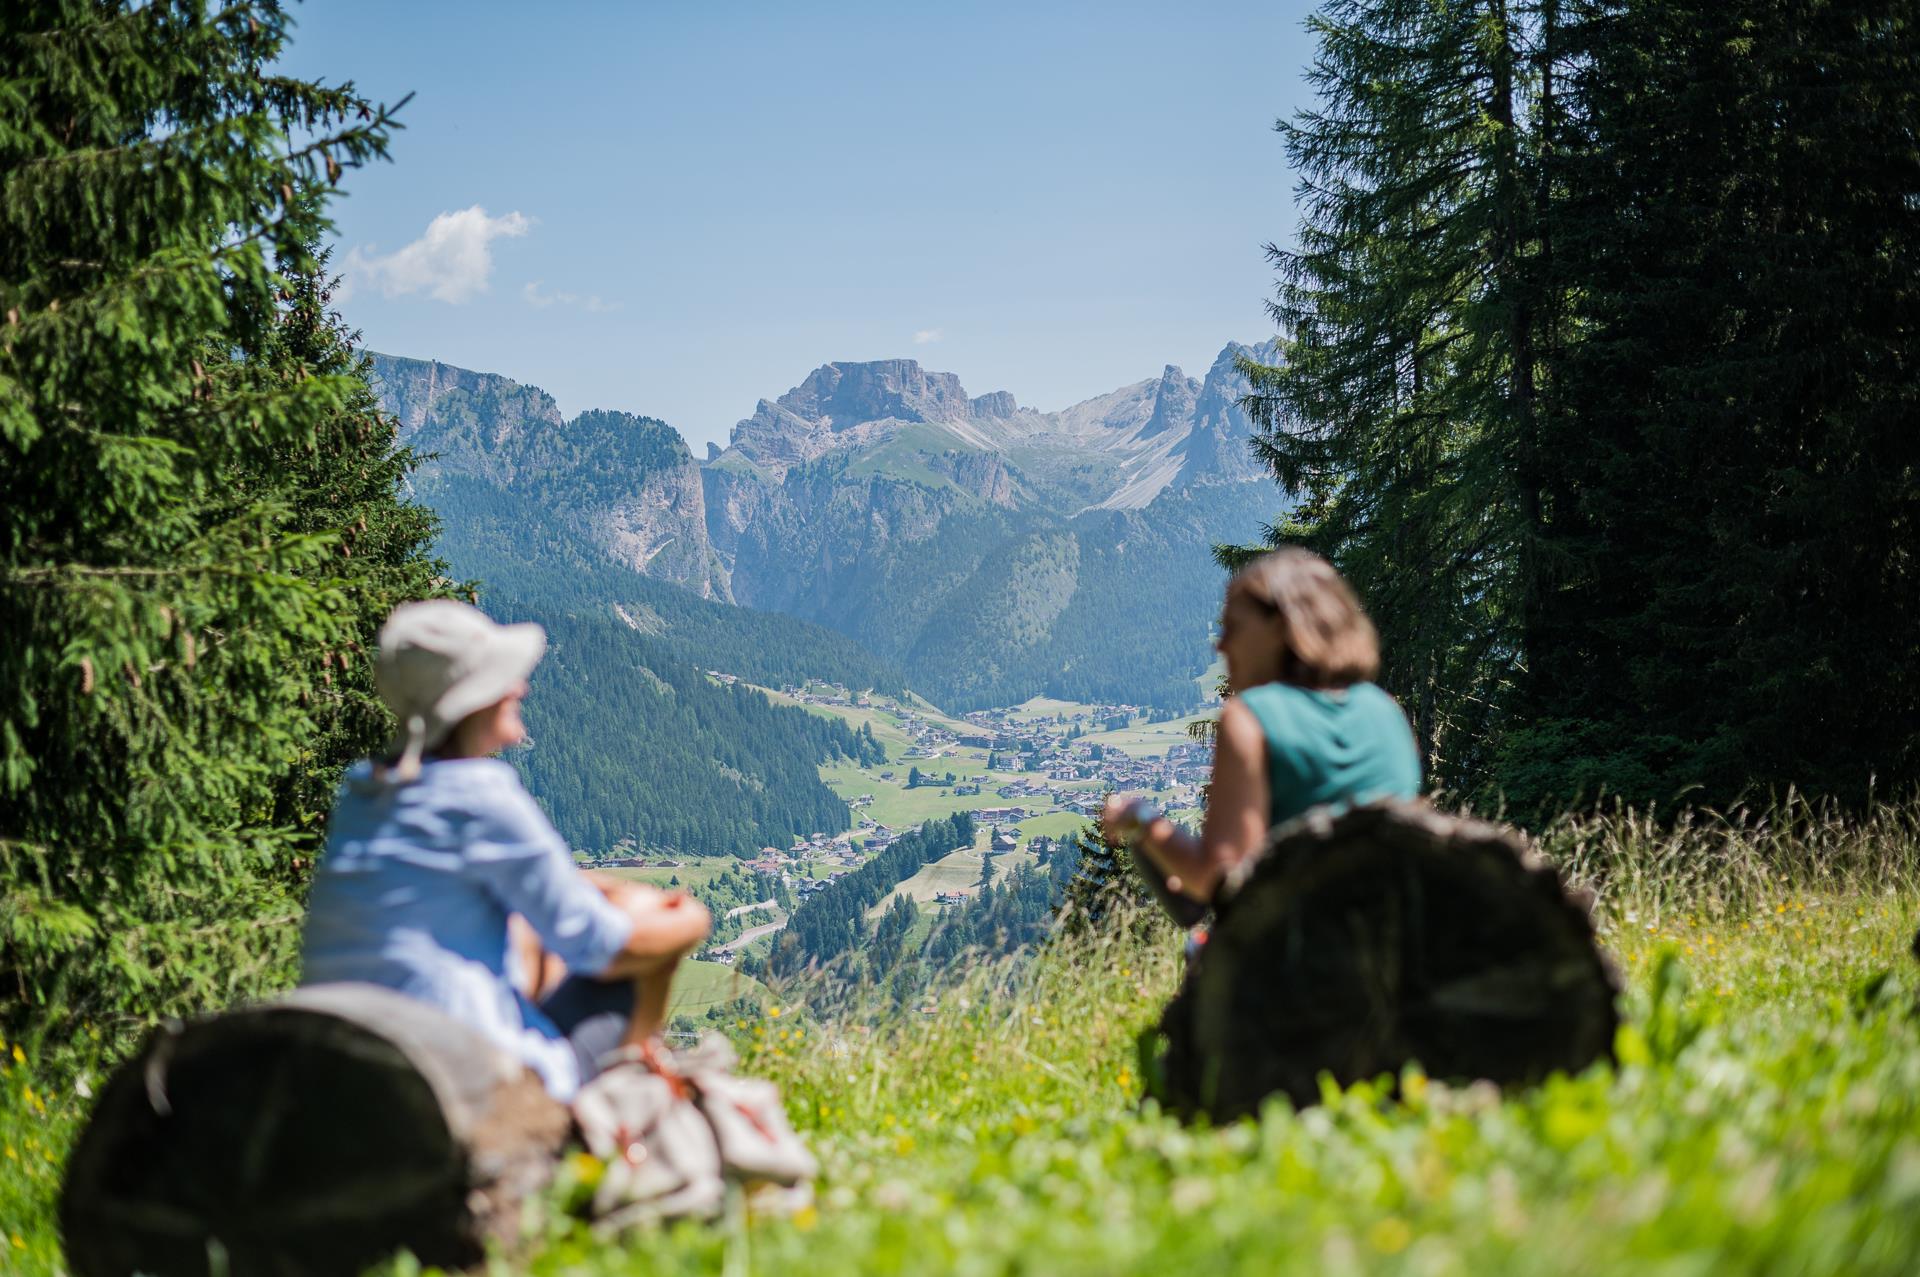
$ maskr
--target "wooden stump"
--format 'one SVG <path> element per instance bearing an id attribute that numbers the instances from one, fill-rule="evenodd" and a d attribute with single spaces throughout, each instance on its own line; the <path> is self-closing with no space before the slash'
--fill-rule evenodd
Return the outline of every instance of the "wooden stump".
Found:
<path id="1" fill-rule="evenodd" d="M 404 1246 L 426 1262 L 461 1267 L 481 1259 L 486 1240 L 515 1226 L 520 1202 L 547 1182 L 569 1131 L 569 1116 L 526 1068 L 441 1013 L 389 990 L 343 983 L 305 988 L 276 1002 L 161 1029 L 110 1079 L 71 1158 L 60 1210 L 68 1261 L 76 1277 L 199 1277 L 221 1273 L 241 1277 L 349 1277 Z"/>
<path id="2" fill-rule="evenodd" d="M 1265 851 L 1243 865 L 1222 889 L 1209 939 L 1159 1026 L 1166 1045 L 1159 1067 L 1161 1099 L 1179 1114 L 1226 1120 L 1253 1113 L 1270 1094 L 1286 1094 L 1297 1107 L 1317 1102 L 1322 1072 L 1344 1085 L 1419 1065 L 1433 1078 L 1523 1084 L 1609 1056 L 1617 1024 L 1618 978 L 1597 947 L 1585 903 L 1572 897 L 1518 831 L 1446 815 L 1416 803 L 1370 803 L 1337 817 L 1319 810 L 1277 830 Z"/>

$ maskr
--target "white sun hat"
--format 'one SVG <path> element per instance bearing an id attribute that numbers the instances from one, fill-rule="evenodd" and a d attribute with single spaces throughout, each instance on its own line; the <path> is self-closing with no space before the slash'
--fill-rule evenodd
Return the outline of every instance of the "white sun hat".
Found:
<path id="1" fill-rule="evenodd" d="M 379 633 L 376 682 L 380 695 L 401 722 L 392 777 L 403 782 L 417 778 L 422 754 L 438 745 L 463 718 L 506 697 L 528 677 L 544 653 L 547 638 L 542 627 L 532 623 L 499 625 L 477 608 L 457 601 L 440 599 L 406 603 L 394 609 Z"/>

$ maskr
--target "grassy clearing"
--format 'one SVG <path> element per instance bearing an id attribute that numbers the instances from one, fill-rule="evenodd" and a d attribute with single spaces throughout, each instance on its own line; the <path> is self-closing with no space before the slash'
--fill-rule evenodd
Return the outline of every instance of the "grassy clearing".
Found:
<path id="1" fill-rule="evenodd" d="M 941 893 L 960 892 L 970 896 L 976 893 L 986 855 L 987 832 L 981 829 L 972 847 L 955 851 L 925 866 L 901 883 L 866 914 L 868 920 L 877 919 L 901 896 L 910 897 L 923 906 L 931 904 Z M 1035 857 L 1024 849 L 993 856 L 995 884 L 1017 868 L 1034 863 Z"/>
<path id="2" fill-rule="evenodd" d="M 670 1016 L 689 1015 L 699 1016 L 712 1007 L 748 997 L 762 1003 L 773 1001 L 770 992 L 756 980 L 741 973 L 731 966 L 719 963 L 690 961 L 682 964 L 673 985 L 669 1011 Z"/>
<path id="3" fill-rule="evenodd" d="M 1920 980 L 1905 950 L 1920 916 L 1920 811 L 1851 826 L 1798 812 L 1738 829 L 1705 821 L 1665 833 L 1628 818 L 1563 824 L 1544 840 L 1577 879 L 1599 889 L 1602 932 L 1630 984 L 1618 1064 L 1506 1098 L 1409 1077 L 1400 1101 L 1361 1085 L 1299 1114 L 1277 1103 L 1261 1119 L 1218 1130 L 1184 1128 L 1139 1105 L 1134 1043 L 1176 981 L 1177 940 L 1169 931 L 1054 950 L 1024 967 L 982 967 L 925 1013 L 827 1029 L 782 1004 L 739 1031 L 750 1069 L 777 1080 L 824 1166 L 818 1206 L 793 1220 L 681 1226 L 614 1244 L 551 1212 L 501 1272 L 559 1277 L 730 1272 L 1064 1274 L 1203 1272 L 1211 1274 L 1765 1273 L 1910 1274 L 1920 1246 Z M 83 1101 L 17 1062 L 0 1081 L 1 1217 L 21 1241 L 9 1258 L 27 1275 L 58 1271 L 48 1208 L 52 1176 Z"/>
<path id="4" fill-rule="evenodd" d="M 1007 717 L 1018 722 L 1030 722 L 1044 718 L 1049 719 L 1063 715 L 1066 719 L 1083 718 L 1093 712 L 1096 707 L 1088 704 L 1045 697 L 1034 697 L 1010 710 Z"/>
<path id="5" fill-rule="evenodd" d="M 601 871 L 614 877 L 643 882 L 663 888 L 673 885 L 673 880 L 678 878 L 678 885 L 690 889 L 704 886 L 727 871 L 740 868 L 745 863 L 735 856 L 688 856 L 680 867 L 648 868 L 614 868 Z"/>
<path id="6" fill-rule="evenodd" d="M 912 743 L 893 708 L 806 704 L 802 707 L 820 716 L 840 718 L 856 729 L 868 723 L 890 759 L 882 767 L 863 767 L 844 759 L 818 767 L 820 777 L 843 801 L 870 794 L 875 800 L 857 810 L 889 828 L 903 828 L 963 812 L 1009 804 L 997 795 L 998 787 L 1023 773 L 989 771 L 987 751 L 954 747 L 935 759 L 908 759 L 903 756 Z M 1121 751 L 1140 754 L 1163 752 L 1170 741 L 1185 740 L 1183 719 L 1179 724 L 1162 724 L 1088 737 L 1109 743 Z M 1091 706 L 1037 697 L 1012 712 L 1014 717 L 1028 720 L 1090 711 Z M 1056 836 L 1081 828 L 1085 819 L 1072 813 L 1054 812 L 1020 824 L 1029 837 L 1044 833 Z M 954 773 L 957 783 L 979 783 L 981 794 L 956 795 L 951 787 L 933 786 L 906 788 L 910 769 L 916 766 L 931 776 Z M 758 689 L 781 704 L 803 704 L 774 690 Z M 1066 782 L 1067 789 L 1099 789 L 1101 781 Z M 977 731 L 968 724 L 946 720 L 956 732 Z M 881 780 L 882 772 L 893 772 L 893 780 Z"/>
<path id="7" fill-rule="evenodd" d="M 1008 801 L 997 796 L 992 786 L 1005 781 L 995 780 L 979 794 L 956 795 L 951 787 L 926 786 L 910 789 L 906 787 L 907 765 L 895 764 L 886 769 L 897 773 L 893 782 L 880 779 L 880 768 L 862 768 L 844 760 L 818 768 L 822 779 L 839 797 L 848 800 L 869 793 L 875 801 L 857 810 L 880 823 L 898 829 L 959 812 L 1006 805 Z M 954 771 L 961 779 L 972 780 L 985 773 L 983 764 L 977 760 L 945 758 L 923 764 L 927 771 Z"/>
<path id="8" fill-rule="evenodd" d="M 1087 734 L 1082 740 L 1116 750 L 1130 757 L 1164 754 L 1170 745 L 1187 743 L 1192 739 L 1188 733 L 1189 724 L 1216 716 L 1210 713 L 1190 715 L 1176 720 L 1155 723 L 1142 723 L 1120 730 Z"/>
<path id="9" fill-rule="evenodd" d="M 871 919 L 879 917 L 899 896 L 907 896 L 922 904 L 930 904 L 940 893 L 957 892 L 972 894 L 980 879 L 984 853 L 975 847 L 956 851 L 924 866 L 913 875 L 899 883 L 881 902 L 869 910 L 867 916 Z"/>
<path id="10" fill-rule="evenodd" d="M 1057 812 L 1041 816 L 1033 817 L 1020 821 L 1018 826 L 1023 839 L 1045 836 L 1057 838 L 1069 837 L 1087 828 L 1091 818 L 1074 812 Z"/>
<path id="11" fill-rule="evenodd" d="M 820 717 L 841 719 L 855 732 L 863 726 L 870 726 L 876 738 L 887 752 L 889 760 L 895 760 L 914 743 L 903 727 L 897 714 L 879 706 L 826 705 L 804 701 L 767 687 L 747 684 L 777 704 L 793 706 Z"/>

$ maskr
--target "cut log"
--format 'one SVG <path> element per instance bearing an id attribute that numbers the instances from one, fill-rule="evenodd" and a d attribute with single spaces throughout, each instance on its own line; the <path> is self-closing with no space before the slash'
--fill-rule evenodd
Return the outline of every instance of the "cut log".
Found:
<path id="1" fill-rule="evenodd" d="M 569 1116 L 531 1072 L 457 1022 L 418 1002 L 373 985 L 308 986 L 276 1002 L 162 1028 L 108 1081 L 70 1161 L 60 1211 L 68 1261 L 75 1277 L 199 1277 L 230 1273 L 238 1277 L 349 1277 L 403 1247 L 428 1263 L 460 1268 L 482 1259 L 488 1238 L 503 1238 L 517 1224 L 519 1203 L 548 1183 L 569 1131 Z"/>
<path id="2" fill-rule="evenodd" d="M 1431 1077 L 1459 1081 L 1486 1079 L 1504 1087 L 1534 1082 L 1554 1071 L 1575 1072 L 1611 1054 L 1617 1022 L 1618 976 L 1597 947 L 1586 902 L 1571 895 L 1522 834 L 1509 828 L 1447 815 L 1415 803 L 1383 802 L 1332 815 L 1322 808 L 1279 828 L 1261 853 L 1240 866 L 1221 890 L 1214 926 L 1159 1027 L 1165 1045 L 1156 1070 L 1160 1097 L 1177 1114 L 1227 1120 L 1255 1112 L 1270 1095 L 1284 1094 L 1298 1107 L 1318 1102 L 1323 1072 L 1343 1085 L 1393 1074 L 1416 1062 Z"/>

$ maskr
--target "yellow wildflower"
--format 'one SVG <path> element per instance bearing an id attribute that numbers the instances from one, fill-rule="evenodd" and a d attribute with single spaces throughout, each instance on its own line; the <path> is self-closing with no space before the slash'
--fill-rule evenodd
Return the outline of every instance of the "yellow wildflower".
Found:
<path id="1" fill-rule="evenodd" d="M 1405 1221 L 1396 1216 L 1389 1216 L 1378 1221 L 1369 1228 L 1367 1236 L 1371 1247 L 1383 1254 L 1395 1254 L 1405 1249 L 1412 1239 L 1412 1230 Z"/>

